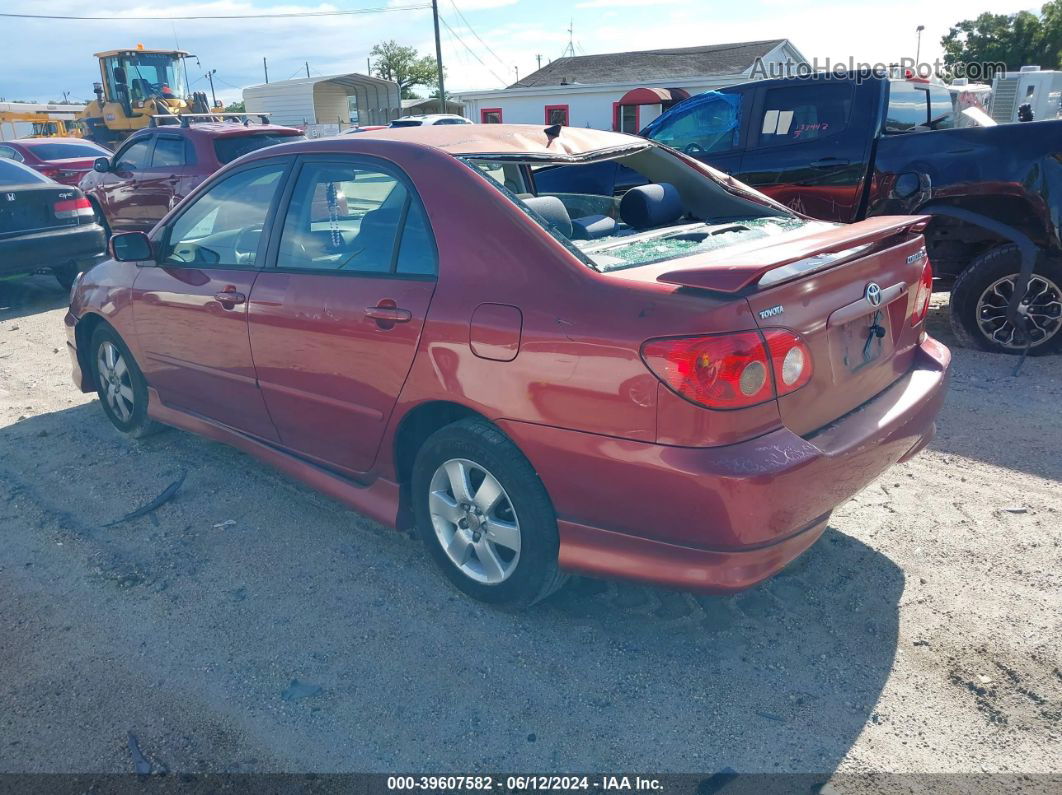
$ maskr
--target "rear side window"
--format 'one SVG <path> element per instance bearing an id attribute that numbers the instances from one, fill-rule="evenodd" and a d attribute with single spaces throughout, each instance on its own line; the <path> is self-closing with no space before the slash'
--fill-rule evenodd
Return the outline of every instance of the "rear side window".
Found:
<path id="1" fill-rule="evenodd" d="M 0 160 L 0 185 L 11 185 L 37 183 L 45 183 L 50 181 L 48 178 L 33 170 L 9 160 Z"/>
<path id="2" fill-rule="evenodd" d="M 849 83 L 823 81 L 797 86 L 790 86 L 770 89 L 766 92 L 762 114 L 758 121 L 758 146 L 768 146 L 815 140 L 843 131 L 847 125 L 852 103 L 852 87 Z"/>
<path id="3" fill-rule="evenodd" d="M 281 143 L 286 143 L 304 139 L 303 135 L 284 135 L 273 133 L 254 133 L 246 135 L 232 136 L 219 138 L 214 141 L 215 154 L 219 162 L 223 164 L 230 162 L 246 154 L 263 148 Z"/>
<path id="4" fill-rule="evenodd" d="M 904 81 L 894 81 L 890 83 L 889 99 L 885 125 L 885 132 L 906 132 L 917 126 L 924 126 L 930 121 L 929 94 L 927 87 L 913 85 Z"/>
<path id="5" fill-rule="evenodd" d="M 420 120 L 396 120 L 391 122 L 389 126 L 394 128 L 420 126 L 424 123 Z"/>
<path id="6" fill-rule="evenodd" d="M 158 168 L 182 166 L 190 162 L 187 153 L 187 143 L 183 138 L 163 137 L 158 137 L 152 158 L 152 168 Z"/>
<path id="7" fill-rule="evenodd" d="M 435 248 L 420 202 L 397 176 L 377 167 L 366 164 L 310 163 L 302 168 L 294 190 L 283 228 L 277 265 L 282 268 L 386 274 L 392 273 L 431 274 L 435 272 Z"/>

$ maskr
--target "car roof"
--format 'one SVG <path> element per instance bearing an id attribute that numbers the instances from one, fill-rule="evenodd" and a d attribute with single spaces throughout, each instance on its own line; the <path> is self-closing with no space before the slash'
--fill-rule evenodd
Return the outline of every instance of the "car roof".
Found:
<path id="1" fill-rule="evenodd" d="M 407 120 L 426 120 L 433 119 L 466 118 L 458 114 L 412 114 L 399 117 L 396 121 Z"/>
<path id="2" fill-rule="evenodd" d="M 551 139 L 546 133 L 546 126 L 518 124 L 469 124 L 465 125 L 437 125 L 391 128 L 369 131 L 339 139 L 352 144 L 375 140 L 401 141 L 433 147 L 455 155 L 499 154 L 510 155 L 581 155 L 599 151 L 649 143 L 643 139 L 624 134 L 577 127 L 562 127 L 559 135 Z"/>

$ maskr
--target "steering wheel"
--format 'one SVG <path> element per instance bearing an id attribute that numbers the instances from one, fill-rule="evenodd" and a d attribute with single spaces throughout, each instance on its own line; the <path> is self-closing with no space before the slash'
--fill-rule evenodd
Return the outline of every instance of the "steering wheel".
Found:
<path id="1" fill-rule="evenodd" d="M 254 265 L 263 227 L 258 225 L 241 230 L 238 235 L 233 245 L 236 264 L 241 265 Z"/>

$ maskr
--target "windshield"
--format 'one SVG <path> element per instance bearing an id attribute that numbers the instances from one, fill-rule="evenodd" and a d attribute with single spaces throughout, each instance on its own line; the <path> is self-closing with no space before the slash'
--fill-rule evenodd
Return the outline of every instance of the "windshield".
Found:
<path id="1" fill-rule="evenodd" d="M 111 95 L 119 100 L 126 98 L 134 102 L 142 101 L 153 96 L 170 97 L 185 97 L 189 95 L 184 59 L 180 56 L 164 53 L 130 53 L 106 58 L 104 66 Z"/>
<path id="2" fill-rule="evenodd" d="M 34 155 L 43 160 L 48 161 L 75 158 L 95 158 L 108 155 L 109 153 L 90 144 L 68 143 L 49 143 L 30 146 Z"/>
<path id="3" fill-rule="evenodd" d="M 0 185 L 11 185 L 50 182 L 51 180 L 35 171 L 22 165 L 9 160 L 0 160 Z"/>
<path id="4" fill-rule="evenodd" d="M 489 156 L 465 158 L 467 162 L 594 270 L 607 272 L 693 255 L 752 240 L 779 235 L 802 227 L 809 222 L 743 185 L 711 174 L 664 147 L 650 146 L 632 153 L 586 164 L 564 165 L 491 160 Z"/>
<path id="5" fill-rule="evenodd" d="M 276 132 L 262 132 L 245 135 L 231 136 L 215 139 L 214 144 L 215 153 L 219 162 L 223 164 L 230 162 L 243 155 L 263 148 L 281 143 L 286 143 L 304 139 L 303 135 L 295 133 L 287 134 Z"/>

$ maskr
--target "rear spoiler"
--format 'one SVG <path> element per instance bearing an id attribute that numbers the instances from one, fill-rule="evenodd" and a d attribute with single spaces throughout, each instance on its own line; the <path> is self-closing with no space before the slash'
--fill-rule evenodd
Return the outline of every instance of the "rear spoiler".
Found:
<path id="1" fill-rule="evenodd" d="M 749 247 L 728 255 L 725 249 L 711 256 L 717 263 L 676 269 L 660 274 L 656 281 L 726 293 L 737 293 L 757 283 L 773 271 L 780 271 L 770 282 L 775 284 L 841 263 L 862 253 L 871 245 L 906 231 L 920 233 L 931 219 L 927 216 L 884 216 L 849 225 L 839 225 L 820 232 L 776 243 Z"/>

